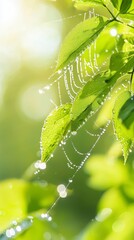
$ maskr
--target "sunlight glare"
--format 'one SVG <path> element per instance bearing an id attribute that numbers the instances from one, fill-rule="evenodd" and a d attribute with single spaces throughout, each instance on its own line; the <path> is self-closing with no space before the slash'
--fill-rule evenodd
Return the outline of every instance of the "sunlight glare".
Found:
<path id="1" fill-rule="evenodd" d="M 55 102 L 56 100 L 55 92 L 50 90 L 48 94 L 39 94 L 39 90 L 41 86 L 37 84 L 27 87 L 27 89 L 23 91 L 20 97 L 19 102 L 20 108 L 24 115 L 33 120 L 38 121 L 43 120 L 50 112 L 53 108 L 53 106 L 49 100 L 52 96 L 55 96 Z"/>

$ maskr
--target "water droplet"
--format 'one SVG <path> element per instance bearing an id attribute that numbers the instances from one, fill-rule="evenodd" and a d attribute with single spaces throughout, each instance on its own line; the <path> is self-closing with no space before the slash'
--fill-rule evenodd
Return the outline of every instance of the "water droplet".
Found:
<path id="1" fill-rule="evenodd" d="M 6 236 L 9 238 L 13 238 L 11 237 L 15 236 L 15 231 L 12 227 L 11 229 L 6 230 Z"/>
<path id="2" fill-rule="evenodd" d="M 34 164 L 34 165 L 36 169 L 38 169 L 42 170 L 46 169 L 46 163 L 45 162 L 41 162 L 40 160 L 38 161 Z"/>
<path id="3" fill-rule="evenodd" d="M 44 90 L 49 90 L 50 88 L 50 86 L 48 85 L 44 87 Z"/>
<path id="4" fill-rule="evenodd" d="M 71 179 L 69 179 L 69 183 L 72 183 L 74 181 Z"/>
<path id="5" fill-rule="evenodd" d="M 77 132 L 76 131 L 72 131 L 71 133 L 73 136 L 77 135 Z"/>
<path id="6" fill-rule="evenodd" d="M 110 208 L 105 208 L 100 212 L 99 212 L 95 218 L 98 222 L 102 222 L 112 214 L 112 209 Z"/>
<path id="7" fill-rule="evenodd" d="M 41 216 L 42 219 L 45 219 L 49 221 L 52 221 L 52 218 L 49 214 L 45 213 L 46 214 L 42 213 Z"/>
<path id="8" fill-rule="evenodd" d="M 21 232 L 22 228 L 21 230 L 21 226 L 18 225 L 16 228 L 16 229 L 17 232 Z"/>
<path id="9" fill-rule="evenodd" d="M 12 221 L 12 224 L 16 226 L 17 225 L 17 221 L 13 220 L 15 221 Z"/>
<path id="10" fill-rule="evenodd" d="M 67 197 L 67 193 L 65 185 L 61 184 L 59 186 L 58 184 L 57 190 L 59 194 L 60 197 L 62 198 L 66 198 Z"/>

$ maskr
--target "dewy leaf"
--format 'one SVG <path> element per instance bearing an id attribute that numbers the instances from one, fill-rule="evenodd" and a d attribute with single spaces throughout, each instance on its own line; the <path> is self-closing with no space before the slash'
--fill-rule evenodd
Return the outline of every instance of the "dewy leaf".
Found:
<path id="1" fill-rule="evenodd" d="M 102 95 L 105 90 L 111 86 L 104 80 L 107 80 L 107 76 L 105 76 L 97 75 L 94 79 L 88 82 L 87 83 L 82 89 L 79 93 L 74 102 L 72 106 L 72 120 L 75 120 L 81 113 L 85 111 L 85 109 L 93 103 L 98 97 Z M 100 103 L 101 105 L 101 102 Z"/>
<path id="2" fill-rule="evenodd" d="M 134 60 L 134 56 L 132 55 L 124 65 L 119 68 L 114 74 L 112 73 L 107 72 L 102 75 L 98 75 L 93 79 L 86 84 L 79 93 L 74 101 L 73 105 L 72 106 L 72 110 L 71 114 L 72 120 L 71 126 L 73 130 L 77 128 L 80 124 L 81 125 L 85 118 L 87 118 L 90 114 L 94 114 L 101 106 L 111 88 L 122 75 L 123 74 L 127 73 L 133 68 Z"/>
<path id="3" fill-rule="evenodd" d="M 129 153 L 130 150 L 134 141 L 134 106 L 133 108 L 134 100 L 132 99 L 131 98 L 131 94 L 129 91 L 125 91 L 119 96 L 115 103 L 115 105 L 113 111 L 113 119 L 115 131 L 118 138 L 122 146 L 123 153 L 125 161 L 127 160 Z"/>
<path id="4" fill-rule="evenodd" d="M 125 65 L 129 60 L 130 59 L 133 57 L 134 57 L 134 52 L 118 52 L 120 53 L 116 53 L 111 56 L 110 63 L 110 70 L 113 71 L 119 71 L 124 65 L 125 67 Z"/>
<path id="5" fill-rule="evenodd" d="M 19 235 L 14 238 L 17 240 L 49 240 L 51 239 L 56 240 L 60 240 L 64 239 L 62 235 L 59 232 L 56 225 L 57 224 L 53 224 L 52 221 L 48 221 L 44 219 L 42 219 L 34 218 L 33 222 L 30 227 L 29 225 L 22 233 L 17 234 Z"/>
<path id="6" fill-rule="evenodd" d="M 90 116 L 94 114 L 102 105 L 111 88 L 115 82 L 115 80 L 109 72 L 107 72 L 100 75 L 98 75 L 93 79 L 87 83 L 79 93 L 75 100 L 73 105 L 72 106 L 72 119 L 71 126 L 72 130 L 74 130 L 78 128 L 83 122 L 86 119 Z M 111 82 L 110 80 L 111 78 Z"/>
<path id="7" fill-rule="evenodd" d="M 70 122 L 70 114 L 71 104 L 65 104 L 52 112 L 48 117 L 46 120 L 42 129 L 41 138 L 41 160 L 43 161 L 47 160 L 56 147 L 62 139 L 65 133 Z"/>
<path id="8" fill-rule="evenodd" d="M 79 54 L 97 38 L 100 33 L 109 22 L 107 19 L 108 18 L 100 17 L 93 17 L 93 18 L 85 20 L 72 29 L 72 31 L 68 34 L 63 43 L 59 56 L 57 68 L 58 69 L 63 67 L 75 59 L 78 54 Z"/>
<path id="9" fill-rule="evenodd" d="M 74 5 L 76 9 L 84 11 L 88 11 L 90 7 L 91 8 L 97 6 L 99 6 L 99 8 L 101 4 L 103 7 L 103 4 L 101 0 L 94 0 L 96 1 L 92 0 L 74 0 L 75 4 Z"/>
<path id="10" fill-rule="evenodd" d="M 55 186 L 36 182 L 32 183 L 22 180 L 12 179 L 8 179 L 10 180 L 2 181 L 0 184 L 0 232 L 1 232 L 13 224 L 13 220 L 21 221 L 23 219 L 29 215 L 33 215 L 31 214 L 41 209 L 48 209 L 48 208 L 54 201 L 57 196 L 57 191 Z"/>

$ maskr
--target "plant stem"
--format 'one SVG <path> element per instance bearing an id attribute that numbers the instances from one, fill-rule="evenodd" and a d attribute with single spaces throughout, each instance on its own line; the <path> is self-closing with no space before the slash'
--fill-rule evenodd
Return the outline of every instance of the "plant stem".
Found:
<path id="1" fill-rule="evenodd" d="M 129 27 L 133 29 L 134 29 L 134 27 L 126 23 L 124 23 L 124 22 L 117 18 L 115 18 L 116 21 L 120 23 L 124 24 Z"/>
<path id="2" fill-rule="evenodd" d="M 117 19 L 116 18 L 108 7 L 103 3 L 103 6 L 106 8 L 113 18 L 113 19 Z"/>

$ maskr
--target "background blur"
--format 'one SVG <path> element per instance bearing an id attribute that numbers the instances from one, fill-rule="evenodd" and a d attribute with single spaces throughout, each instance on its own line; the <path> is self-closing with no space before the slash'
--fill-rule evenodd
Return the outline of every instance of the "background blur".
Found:
<path id="1" fill-rule="evenodd" d="M 54 0 L 50 1 L 36 0 L 4 0 L 0 2 L 0 99 L 0 179 L 15 178 L 20 178 L 29 165 L 40 158 L 40 138 L 41 130 L 44 120 L 54 107 L 49 100 L 52 96 L 57 101 L 56 89 L 52 89 L 46 94 L 41 94 L 40 89 L 47 84 L 49 76 L 53 73 L 56 65 L 56 61 L 61 44 L 65 36 L 74 25 L 84 18 L 74 7 L 71 0 Z M 54 214 L 62 232 L 68 239 L 72 239 L 82 231 L 90 221 L 94 221 L 97 211 L 97 205 L 99 200 L 106 189 L 105 183 L 109 177 L 110 181 L 108 187 L 116 188 L 120 183 L 127 181 L 131 183 L 131 191 L 133 188 L 133 174 L 132 170 L 133 166 L 133 154 L 131 153 L 127 166 L 123 166 L 123 160 L 121 157 L 118 164 L 107 165 L 106 158 L 101 157 L 108 152 L 110 147 L 115 141 L 112 126 L 110 126 L 102 141 L 96 147 L 94 153 L 98 154 L 94 161 L 91 161 L 91 166 L 87 166 L 79 172 L 72 186 L 72 195 L 66 199 L 62 199 L 56 206 Z M 50 164 L 50 170 L 46 175 L 46 179 L 54 184 L 63 183 L 68 178 L 70 171 L 62 162 L 63 155 L 57 152 L 57 161 Z M 82 135 L 80 135 L 76 141 L 84 146 L 89 142 L 89 137 L 82 142 Z M 89 174 L 88 167 L 95 175 L 95 180 L 89 184 Z M 112 193 L 111 197 L 116 196 L 113 201 L 116 201 L 117 205 L 120 198 Z M 120 230 L 120 225 L 115 225 L 115 232 Z M 119 152 L 116 157 L 121 155 L 119 150 L 114 149 L 112 152 Z M 130 193 L 131 203 L 133 203 L 133 194 Z M 103 233 L 101 238 L 90 238 L 93 239 L 104 239 Z M 60 174 L 54 169 L 60 169 Z M 128 176 L 131 171 L 131 181 Z M 104 234 L 106 229 L 101 227 Z M 100 178 L 102 182 L 99 187 Z M 100 159 L 103 161 L 100 166 Z M 114 236 L 111 240 L 116 239 Z M 102 163 L 105 168 L 102 168 Z"/>
<path id="2" fill-rule="evenodd" d="M 0 154 L 1 158 L 0 165 L 0 177 L 1 179 L 9 177 L 19 177 L 30 163 L 38 159 L 39 146 L 41 129 L 45 118 L 52 109 L 49 102 L 49 98 L 53 95 L 54 97 L 55 92 L 49 92 L 47 96 L 45 94 L 41 95 L 39 94 L 39 90 L 45 85 L 48 78 L 54 71 L 56 64 L 56 60 L 60 45 L 65 34 L 67 33 L 69 26 L 73 22 L 64 21 L 63 23 L 62 18 L 72 14 L 74 11 L 70 6 L 68 2 L 64 1 L 52 2 L 53 1 L 13 0 L 0 1 L 0 75 Z"/>

